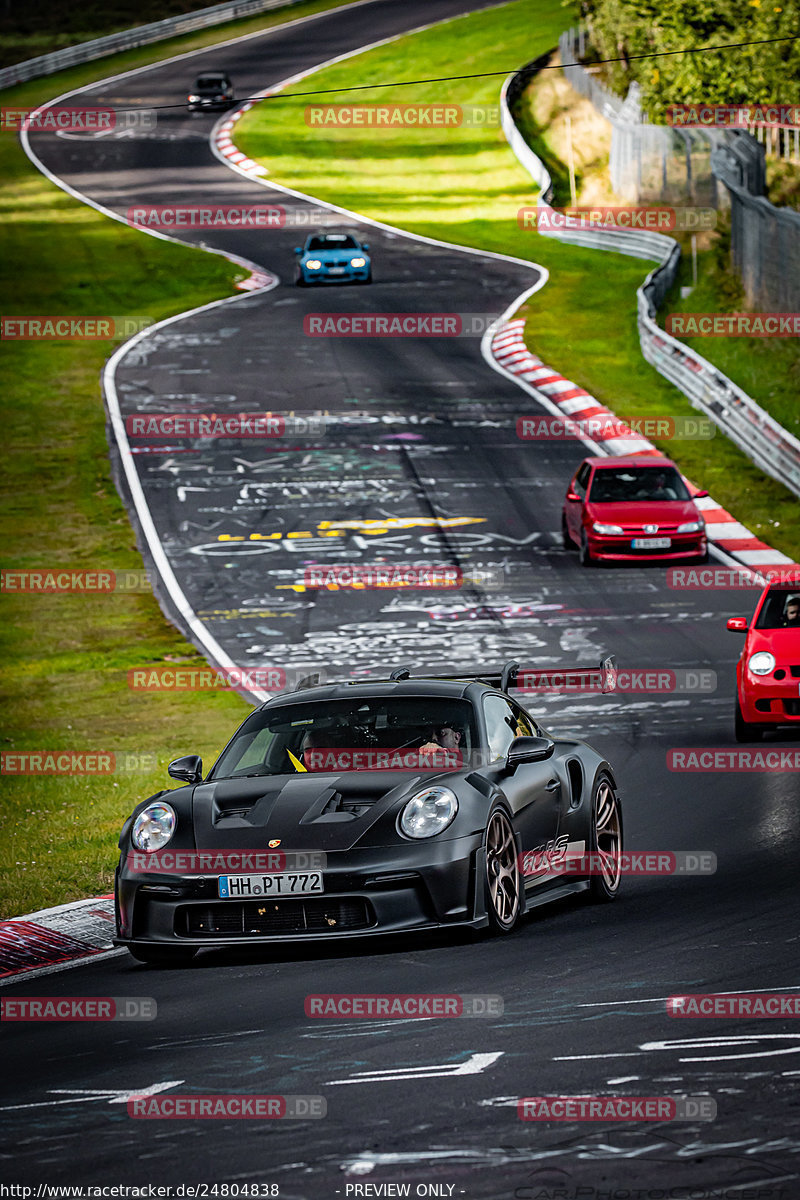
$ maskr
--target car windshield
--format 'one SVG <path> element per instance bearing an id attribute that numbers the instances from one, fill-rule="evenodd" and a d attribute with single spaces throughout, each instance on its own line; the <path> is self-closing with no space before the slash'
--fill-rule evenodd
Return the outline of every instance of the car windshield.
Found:
<path id="1" fill-rule="evenodd" d="M 310 237 L 307 244 L 306 249 L 312 251 L 318 251 L 348 249 L 355 249 L 359 248 L 359 244 L 353 236 L 344 234 L 331 234 L 329 235 L 315 235 Z"/>
<path id="2" fill-rule="evenodd" d="M 590 489 L 588 499 L 596 503 L 655 501 L 688 501 L 691 495 L 675 467 L 660 466 L 655 467 L 632 467 L 604 468 L 596 470 Z"/>
<path id="3" fill-rule="evenodd" d="M 206 75 L 198 78 L 196 84 L 197 90 L 224 89 L 228 84 L 227 78 L 223 76 L 213 75 Z"/>
<path id="4" fill-rule="evenodd" d="M 283 774 L 318 770 L 431 770 L 458 769 L 478 744 L 472 705 L 464 700 L 421 696 L 417 697 L 374 697 L 285 704 L 257 711 L 248 718 L 210 772 L 209 779 Z"/>
<path id="5" fill-rule="evenodd" d="M 755 626 L 758 629 L 775 629 L 786 628 L 800 630 L 800 580 L 790 588 L 772 588 L 760 610 Z"/>

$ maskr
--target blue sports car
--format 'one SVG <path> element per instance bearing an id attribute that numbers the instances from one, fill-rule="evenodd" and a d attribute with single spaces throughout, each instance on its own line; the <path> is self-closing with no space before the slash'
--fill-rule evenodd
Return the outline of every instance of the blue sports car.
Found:
<path id="1" fill-rule="evenodd" d="M 331 282 L 347 281 L 368 283 L 372 281 L 371 263 L 368 244 L 363 242 L 351 231 L 319 232 L 309 235 L 303 248 L 297 247 L 294 252 L 298 257 L 295 269 L 295 284 L 302 286 L 317 282 Z"/>

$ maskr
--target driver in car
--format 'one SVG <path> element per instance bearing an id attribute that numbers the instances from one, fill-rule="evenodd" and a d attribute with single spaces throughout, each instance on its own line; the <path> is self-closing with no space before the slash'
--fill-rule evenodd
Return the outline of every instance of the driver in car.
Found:
<path id="1" fill-rule="evenodd" d="M 446 750 L 460 752 L 463 735 L 462 731 L 455 729 L 451 725 L 432 726 L 429 738 L 420 748 L 419 752 L 420 756 L 435 754 L 442 750 Z"/>
<path id="2" fill-rule="evenodd" d="M 800 628 L 800 596 L 795 595 L 790 597 L 787 601 L 782 622 L 782 627 L 795 628 Z"/>

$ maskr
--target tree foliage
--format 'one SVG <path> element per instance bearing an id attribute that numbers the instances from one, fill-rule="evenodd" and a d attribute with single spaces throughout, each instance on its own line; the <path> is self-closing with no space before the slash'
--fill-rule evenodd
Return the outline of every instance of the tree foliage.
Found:
<path id="1" fill-rule="evenodd" d="M 774 38 L 797 38 L 800 34 L 800 0 L 583 0 L 582 12 L 589 29 L 593 51 L 600 60 L 623 57 L 625 61 L 603 67 L 605 81 L 621 95 L 635 79 L 642 89 L 643 106 L 652 121 L 664 122 L 667 108 L 674 104 L 795 104 L 800 102 L 800 40 L 736 47 L 737 43 Z M 712 46 L 732 47 L 703 53 L 688 53 L 636 60 L 634 56 L 687 49 L 694 50 Z"/>

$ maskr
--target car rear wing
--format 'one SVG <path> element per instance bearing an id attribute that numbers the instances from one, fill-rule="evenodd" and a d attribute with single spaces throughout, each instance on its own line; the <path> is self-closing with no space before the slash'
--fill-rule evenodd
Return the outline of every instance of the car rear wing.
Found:
<path id="1" fill-rule="evenodd" d="M 550 691 L 594 691 L 604 693 L 616 691 L 616 660 L 614 655 L 608 655 L 601 660 L 599 665 L 591 667 L 525 667 L 516 662 L 507 662 L 501 671 L 483 671 L 478 668 L 474 673 L 438 674 L 412 674 L 412 667 L 400 667 L 392 671 L 388 678 L 389 682 L 412 680 L 482 682 L 506 692 L 512 690 L 545 692 Z M 371 684 L 384 681 L 379 678 L 371 677 L 367 679 L 342 681 L 352 685 L 358 683 Z M 303 679 L 296 690 L 315 685 Z"/>

